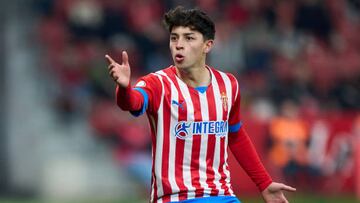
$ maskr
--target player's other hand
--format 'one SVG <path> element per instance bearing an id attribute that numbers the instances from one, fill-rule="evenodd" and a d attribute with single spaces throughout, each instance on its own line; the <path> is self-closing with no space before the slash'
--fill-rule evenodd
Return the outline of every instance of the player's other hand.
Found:
<path id="1" fill-rule="evenodd" d="M 109 66 L 108 64 L 108 68 L 109 74 L 114 81 L 120 86 L 125 88 L 126 87 L 129 85 L 130 79 L 130 73 L 131 75 L 130 67 L 128 59 L 128 56 L 126 51 L 123 51 L 122 54 L 122 62 L 121 64 L 112 59 L 109 55 L 105 55 L 106 60 L 107 59 Z"/>
<path id="2" fill-rule="evenodd" d="M 283 193 L 283 191 L 294 192 L 297 190 L 294 188 L 281 183 L 272 182 L 266 189 L 261 192 L 262 196 L 266 203 L 288 203 L 288 201 L 285 197 Z"/>

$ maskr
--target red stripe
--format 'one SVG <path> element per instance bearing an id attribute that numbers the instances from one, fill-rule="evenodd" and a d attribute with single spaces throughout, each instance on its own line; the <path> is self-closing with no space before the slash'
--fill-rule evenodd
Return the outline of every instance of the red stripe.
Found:
<path id="1" fill-rule="evenodd" d="M 201 143 L 201 135 L 193 135 L 192 140 L 192 144 L 191 165 L 191 173 L 192 185 L 196 188 L 195 193 L 195 197 L 202 197 L 204 193 L 204 188 L 202 188 L 200 183 L 199 164 L 200 153 Z M 201 108 L 199 96 L 197 91 L 191 88 L 188 88 L 190 93 L 194 109 L 194 117 L 195 121 L 202 121 Z"/>
<path id="2" fill-rule="evenodd" d="M 208 138 L 208 144 L 206 156 L 206 160 L 207 166 L 206 170 L 207 178 L 206 182 L 211 189 L 211 196 L 216 196 L 219 192 L 214 183 L 215 175 L 215 173 L 213 169 L 214 155 L 214 151 L 216 143 L 216 139 L 215 135 L 209 135 Z M 216 110 L 214 107 L 216 107 L 214 93 L 212 85 L 207 91 L 208 110 L 209 114 L 209 120 L 212 121 L 217 121 Z"/>
<path id="3" fill-rule="evenodd" d="M 176 183 L 180 190 L 179 193 L 179 199 L 180 201 L 185 200 L 187 199 L 187 195 L 188 189 L 184 184 L 183 175 L 183 162 L 184 156 L 185 140 L 177 139 L 176 140 L 176 144 L 175 169 L 175 173 Z M 178 121 L 187 121 L 187 106 L 184 98 L 179 87 L 179 85 L 171 69 L 167 69 L 165 70 L 167 74 L 173 82 L 175 86 L 178 91 L 178 95 L 179 103 L 183 102 L 183 108 L 178 108 Z"/>
<path id="4" fill-rule="evenodd" d="M 170 143 L 169 139 L 170 125 L 170 115 L 171 117 L 170 109 L 170 105 L 168 104 L 166 96 L 169 96 L 171 100 L 171 90 L 169 82 L 164 76 L 163 78 L 164 88 L 166 93 L 169 93 L 164 96 L 163 105 L 163 144 L 162 159 L 162 163 L 161 167 L 162 171 L 161 177 L 162 181 L 163 193 L 164 191 L 163 201 L 166 202 L 170 201 L 170 196 L 168 195 L 172 194 L 172 191 L 170 183 L 168 179 L 169 153 L 169 147 Z"/>
<path id="5" fill-rule="evenodd" d="M 224 172 L 223 167 L 225 163 L 225 149 L 226 151 L 225 142 L 225 137 L 222 137 L 220 141 L 220 157 L 219 172 L 221 176 L 221 178 L 219 182 L 221 183 L 221 188 L 225 190 L 225 195 L 230 195 L 229 189 L 226 184 L 226 179 L 227 177 L 225 173 Z M 225 84 L 220 74 L 217 70 L 213 69 L 212 69 L 218 84 L 219 85 L 220 95 L 223 93 L 226 93 L 226 89 Z M 224 111 L 223 105 L 221 105 L 221 108 L 223 112 L 223 120 L 227 120 L 227 111 Z"/>
<path id="6" fill-rule="evenodd" d="M 239 88 L 236 83 L 237 83 L 236 78 L 232 75 L 228 73 L 225 75 L 227 75 L 231 82 L 231 86 L 233 87 L 232 90 L 232 104 L 234 103 L 236 98 L 236 94 L 237 88 Z M 238 93 L 239 95 L 239 90 Z"/>
<path id="7" fill-rule="evenodd" d="M 149 76 L 156 78 L 154 79 L 150 82 L 155 84 L 151 84 L 150 88 L 152 88 L 153 85 L 154 87 L 154 93 L 156 96 L 152 95 L 148 95 L 150 96 L 154 96 L 150 99 L 152 99 L 152 107 L 149 107 L 149 111 L 153 114 L 157 114 L 157 112 L 159 108 L 161 102 L 161 98 L 160 96 L 162 93 L 162 87 L 156 87 L 156 84 L 160 84 L 161 85 L 160 79 L 154 74 L 150 74 Z M 155 89 L 159 89 L 161 91 L 155 91 Z M 160 94 L 158 95 L 155 94 Z"/>
<path id="8" fill-rule="evenodd" d="M 155 128 L 151 127 L 152 143 L 152 149 L 153 149 L 152 153 L 152 157 L 156 157 L 156 132 L 157 120 L 157 114 L 154 115 L 155 124 Z M 157 200 L 158 196 L 157 195 L 157 183 L 155 173 L 155 158 L 153 158 L 152 161 L 152 170 L 151 185 L 154 185 L 154 188 L 152 188 L 154 191 L 154 200 Z M 150 121 L 150 117 L 148 117 L 149 119 Z"/>

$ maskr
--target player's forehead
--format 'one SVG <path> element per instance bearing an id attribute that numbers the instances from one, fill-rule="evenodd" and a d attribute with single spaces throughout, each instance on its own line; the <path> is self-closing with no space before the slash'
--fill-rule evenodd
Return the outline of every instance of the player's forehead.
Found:
<path id="1" fill-rule="evenodd" d="M 174 26 L 171 31 L 170 34 L 170 35 L 174 35 L 178 36 L 183 35 L 202 35 L 199 31 L 195 30 L 188 26 Z"/>

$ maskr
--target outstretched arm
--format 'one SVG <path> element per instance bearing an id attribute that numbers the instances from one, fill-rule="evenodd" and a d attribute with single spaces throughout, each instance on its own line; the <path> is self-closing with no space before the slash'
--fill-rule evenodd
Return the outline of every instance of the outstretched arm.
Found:
<path id="1" fill-rule="evenodd" d="M 117 85 L 116 92 L 116 100 L 117 104 L 122 110 L 131 111 L 138 111 L 143 107 L 144 99 L 140 92 L 136 91 L 131 88 L 130 79 L 131 72 L 130 69 L 127 52 L 123 50 L 122 55 L 122 63 L 120 64 L 118 63 L 108 55 L 105 56 L 109 64 L 108 68 L 109 74 L 114 81 Z"/>
<path id="2" fill-rule="evenodd" d="M 260 159 L 247 133 L 242 125 L 241 121 L 240 108 L 240 92 L 238 83 L 234 76 L 230 75 L 233 79 L 233 83 L 235 95 L 235 100 L 233 105 L 231 109 L 229 120 L 229 138 L 228 142 L 229 146 L 235 157 L 239 163 L 256 185 L 261 192 L 262 196 L 266 203 L 288 203 L 282 191 L 295 191 L 296 189 L 285 185 L 280 183 L 273 182 L 270 176 L 267 172 L 260 160 Z"/>

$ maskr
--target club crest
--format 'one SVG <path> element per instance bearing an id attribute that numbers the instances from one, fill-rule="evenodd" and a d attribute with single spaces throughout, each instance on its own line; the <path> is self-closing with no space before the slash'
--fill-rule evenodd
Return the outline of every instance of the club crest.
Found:
<path id="1" fill-rule="evenodd" d="M 221 94 L 221 98 L 223 109 L 224 111 L 228 111 L 228 98 L 225 92 L 222 92 Z"/>

